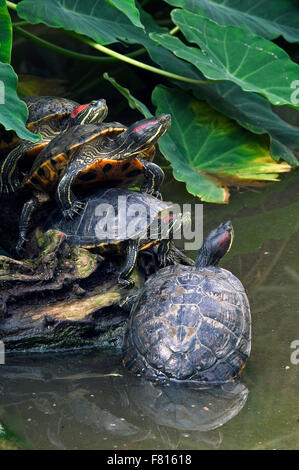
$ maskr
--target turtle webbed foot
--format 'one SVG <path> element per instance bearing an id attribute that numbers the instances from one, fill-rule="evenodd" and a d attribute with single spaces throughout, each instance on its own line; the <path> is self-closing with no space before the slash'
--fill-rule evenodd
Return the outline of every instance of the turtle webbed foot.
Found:
<path id="1" fill-rule="evenodd" d="M 25 244 L 28 240 L 23 236 L 20 235 L 15 249 L 16 252 L 19 257 L 23 257 L 22 256 L 24 249 Z"/>
<path id="2" fill-rule="evenodd" d="M 141 192 L 143 192 L 160 200 L 163 200 L 162 195 L 159 191 L 155 190 L 150 190 L 146 187 L 141 187 Z"/>
<path id="3" fill-rule="evenodd" d="M 19 188 L 21 184 L 20 184 L 19 180 L 15 180 L 10 184 L 0 183 L 0 199 L 4 199 L 8 198 L 11 194 L 15 193 Z"/>
<path id="4" fill-rule="evenodd" d="M 135 284 L 133 280 L 132 279 L 128 279 L 120 278 L 119 276 L 118 280 L 118 284 L 122 287 L 128 289 L 129 289 L 133 288 Z"/>
<path id="5" fill-rule="evenodd" d="M 163 200 L 162 194 L 158 191 L 154 191 L 152 194 L 152 196 L 153 196 L 158 199 L 161 200 Z"/>
<path id="6" fill-rule="evenodd" d="M 78 201 L 75 201 L 70 208 L 66 209 L 62 211 L 64 217 L 68 219 L 73 219 L 73 217 L 80 214 L 80 213 L 84 208 L 86 203 Z"/>

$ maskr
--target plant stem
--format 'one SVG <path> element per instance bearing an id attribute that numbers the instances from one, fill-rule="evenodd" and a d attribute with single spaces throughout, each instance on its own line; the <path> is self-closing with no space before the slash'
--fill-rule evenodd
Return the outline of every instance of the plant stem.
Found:
<path id="1" fill-rule="evenodd" d="M 115 58 L 151 72 L 165 76 L 173 79 L 187 82 L 197 84 L 202 84 L 213 83 L 216 81 L 202 80 L 198 80 L 168 72 L 162 69 L 157 68 L 136 60 L 132 58 L 116 52 L 106 47 L 91 40 L 86 37 L 80 36 L 80 40 L 84 42 L 94 48 L 102 52 Z M 78 37 L 76 33 L 71 33 L 77 37 Z"/>
<path id="2" fill-rule="evenodd" d="M 169 33 L 170 35 L 174 35 L 179 31 L 179 27 L 177 26 L 173 28 Z"/>
<path id="3" fill-rule="evenodd" d="M 7 7 L 15 11 L 17 10 L 17 5 L 12 2 L 8 1 L 6 1 L 6 3 Z"/>
<path id="4" fill-rule="evenodd" d="M 26 38 L 35 43 L 48 49 L 74 59 L 83 61 L 96 62 L 110 62 L 116 60 L 109 57 L 101 57 L 78 53 L 67 49 L 49 42 L 45 40 L 40 38 L 18 26 L 13 25 L 14 31 L 18 34 Z"/>
<path id="5" fill-rule="evenodd" d="M 13 27 L 18 26 L 24 26 L 29 24 L 28 22 L 24 20 L 25 21 L 20 21 L 12 23 L 12 25 Z"/>
<path id="6" fill-rule="evenodd" d="M 198 80 L 172 73 L 144 63 L 136 60 L 133 57 L 135 53 L 135 56 L 145 52 L 143 48 L 127 56 L 116 52 L 83 36 L 79 35 L 76 33 L 70 32 L 71 35 L 99 51 L 111 57 L 110 58 L 104 57 L 97 57 L 89 55 L 77 53 L 48 42 L 28 32 L 17 26 L 13 29 L 19 34 L 22 35 L 28 39 L 52 50 L 76 59 L 95 62 L 102 62 L 104 61 L 109 62 L 115 59 L 120 60 L 129 64 L 169 78 L 195 84 L 204 84 L 215 83 L 215 80 Z M 6 1 L 7 6 L 16 11 L 17 5 L 9 1 Z M 176 33 L 179 28 L 177 26 L 170 31 L 172 35 Z"/>

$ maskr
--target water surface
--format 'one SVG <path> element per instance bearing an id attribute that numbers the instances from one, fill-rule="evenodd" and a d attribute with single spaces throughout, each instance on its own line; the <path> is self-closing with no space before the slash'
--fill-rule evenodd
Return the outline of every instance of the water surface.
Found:
<path id="1" fill-rule="evenodd" d="M 281 182 L 262 189 L 244 189 L 233 192 L 229 205 L 204 205 L 204 234 L 221 222 L 231 219 L 235 229 L 235 240 L 230 253 L 223 259 L 222 266 L 232 271 L 243 283 L 247 290 L 251 306 L 253 327 L 252 353 L 239 383 L 226 389 L 196 390 L 177 387 L 160 388 L 131 375 L 123 369 L 118 355 L 112 351 L 104 352 L 95 351 L 58 354 L 8 356 L 5 366 L 0 365 L 0 448 L 62 449 L 294 449 L 299 449 L 299 366 L 291 362 L 291 343 L 299 338 L 299 261 L 298 257 L 299 235 L 299 171 L 287 175 Z M 178 202 L 196 202 L 195 198 L 187 194 L 182 183 L 165 183 L 164 198 Z"/>

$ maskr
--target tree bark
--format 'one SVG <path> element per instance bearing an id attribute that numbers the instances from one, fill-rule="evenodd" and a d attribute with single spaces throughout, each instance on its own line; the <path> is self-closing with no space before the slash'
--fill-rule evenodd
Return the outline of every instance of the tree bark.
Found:
<path id="1" fill-rule="evenodd" d="M 119 302 L 131 292 L 120 287 L 117 282 L 118 266 L 99 255 L 82 248 L 71 247 L 67 244 L 65 235 L 61 232 L 51 230 L 45 233 L 39 232 L 38 236 L 32 238 L 28 244 L 30 251 L 24 261 L 0 255 L 0 339 L 4 342 L 6 351 L 35 350 L 39 351 L 93 347 L 106 348 L 111 347 L 120 348 L 129 314 L 119 307 Z M 149 272 L 144 269 L 135 269 L 133 276 L 135 283 L 134 290 L 140 287 L 140 283 L 156 269 L 154 262 L 150 264 L 146 253 L 140 253 L 141 265 L 151 265 Z M 176 263 L 190 264 L 194 263 L 174 246 L 171 250 L 171 259 Z M 150 256 L 155 259 L 155 252 Z"/>

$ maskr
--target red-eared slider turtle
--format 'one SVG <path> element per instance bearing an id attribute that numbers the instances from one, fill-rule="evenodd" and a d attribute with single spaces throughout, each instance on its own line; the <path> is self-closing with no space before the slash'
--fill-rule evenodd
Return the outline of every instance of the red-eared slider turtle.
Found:
<path id="1" fill-rule="evenodd" d="M 157 117 L 142 120 L 135 123 L 128 128 L 117 122 L 94 125 L 89 124 L 75 126 L 52 140 L 36 159 L 31 170 L 24 180 L 23 187 L 30 187 L 43 193 L 55 194 L 58 205 L 64 217 L 71 218 L 80 212 L 85 205 L 83 201 L 77 199 L 72 190 L 73 186 L 80 188 L 103 185 L 119 185 L 123 182 L 129 184 L 142 174 L 146 177 L 140 191 L 155 195 L 159 194 L 159 188 L 164 176 L 163 171 L 155 164 L 140 157 L 140 155 L 147 157 L 149 151 L 168 129 L 171 121 L 170 116 L 164 114 Z M 20 239 L 18 245 L 19 252 L 24 241 L 32 213 L 39 204 L 35 196 L 25 204 L 20 219 Z"/>
<path id="2" fill-rule="evenodd" d="M 133 304 L 124 341 L 124 364 L 129 370 L 153 380 L 167 381 L 168 379 L 181 382 L 186 381 L 209 384 L 220 384 L 232 379 L 238 375 L 244 366 L 250 352 L 251 340 L 251 326 L 249 302 L 241 282 L 229 271 L 214 266 L 229 249 L 232 242 L 233 233 L 231 222 L 219 226 L 206 237 L 198 254 L 194 267 L 179 265 L 169 266 L 160 270 L 146 281 L 144 286 L 133 300 Z"/>
<path id="3" fill-rule="evenodd" d="M 118 188 L 103 188 L 83 200 L 85 206 L 81 213 L 74 219 L 64 219 L 59 209 L 55 210 L 46 222 L 45 229 L 54 229 L 65 233 L 67 241 L 71 246 L 78 246 L 93 250 L 105 256 L 114 254 L 126 257 L 124 266 L 119 275 L 119 283 L 126 287 L 131 287 L 135 284 L 129 277 L 135 265 L 138 251 L 144 250 L 153 245 L 159 244 L 158 250 L 160 263 L 163 267 L 167 262 L 167 255 L 172 236 L 190 216 L 190 214 L 181 215 L 172 210 L 172 204 L 164 202 L 152 196 L 145 193 Z"/>
<path id="4" fill-rule="evenodd" d="M 49 96 L 35 96 L 23 98 L 23 100 L 27 106 L 28 110 L 28 116 L 26 126 L 31 132 L 39 133 L 35 131 L 35 126 L 40 126 L 41 122 L 48 119 L 56 118 L 61 121 L 61 126 L 64 126 L 64 121 L 68 119 L 73 110 L 80 106 L 79 103 L 69 99 Z M 5 130 L 4 126 L 0 126 L 0 151 L 2 156 L 4 152 L 7 155 L 10 150 L 22 141 L 13 130 L 9 131 Z M 40 144 L 40 140 L 37 144 L 36 145 Z"/>
<path id="5" fill-rule="evenodd" d="M 42 136 L 41 140 L 34 143 L 24 140 L 18 139 L 14 141 L 15 146 L 5 158 L 1 164 L 0 171 L 0 196 L 12 193 L 20 187 L 19 176 L 19 167 L 22 162 L 22 157 L 26 156 L 25 166 L 27 170 L 32 166 L 34 158 L 44 149 L 53 138 L 73 126 L 80 124 L 97 123 L 103 121 L 107 114 L 107 108 L 105 99 L 93 100 L 88 104 L 82 105 L 70 100 L 62 98 L 45 96 L 41 97 L 32 97 L 25 99 L 29 111 L 29 115 L 27 123 L 27 128 L 31 131 Z M 3 136 L 8 135 L 4 133 Z"/>

